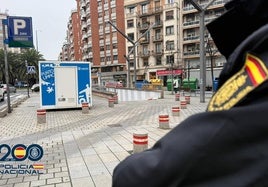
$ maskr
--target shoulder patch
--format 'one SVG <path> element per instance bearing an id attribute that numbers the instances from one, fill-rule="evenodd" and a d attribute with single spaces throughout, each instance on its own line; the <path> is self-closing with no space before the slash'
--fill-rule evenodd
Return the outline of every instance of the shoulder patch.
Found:
<path id="1" fill-rule="evenodd" d="M 210 101 L 208 105 L 208 111 L 214 111 L 227 110 L 234 106 L 236 104 L 242 99 L 249 93 L 261 84 L 266 80 L 268 79 L 268 72 L 266 67 L 262 60 L 255 56 L 251 54 L 247 54 L 246 58 L 245 63 L 241 70 L 234 75 L 224 83 L 224 84 L 215 94 Z"/>

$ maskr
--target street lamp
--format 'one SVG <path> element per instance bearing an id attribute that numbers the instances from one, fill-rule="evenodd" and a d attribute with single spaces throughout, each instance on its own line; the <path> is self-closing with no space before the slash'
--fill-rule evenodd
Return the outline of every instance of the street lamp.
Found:
<path id="1" fill-rule="evenodd" d="M 171 88 L 171 93 L 173 96 L 174 92 L 174 85 L 173 87 L 174 79 L 173 69 L 174 61 L 174 55 L 173 57 L 174 53 L 173 55 L 171 51 L 171 56 L 170 54 L 169 59 L 171 67 L 171 83 L 172 81 Z"/>
<path id="2" fill-rule="evenodd" d="M 205 12 L 207 9 L 215 0 L 211 0 L 204 8 L 200 5 L 194 0 L 188 0 L 198 11 L 200 15 L 200 102 L 203 103 L 205 102 L 205 95 L 206 77 L 206 70 L 205 53 L 204 34 L 205 24 Z"/>
<path id="3" fill-rule="evenodd" d="M 124 33 L 117 28 L 112 22 L 112 21 L 109 20 L 108 23 L 112 26 L 124 37 L 133 45 L 133 47 L 131 51 L 132 52 L 128 54 L 128 56 L 132 53 L 133 50 L 134 60 L 134 83 L 136 83 L 136 62 L 137 64 L 136 59 L 136 48 L 140 39 L 142 38 L 154 27 L 155 23 L 148 28 L 135 42 L 129 37 Z M 126 58 L 126 55 L 124 55 L 124 56 L 127 60 L 129 64 L 129 58 Z"/>
<path id="4" fill-rule="evenodd" d="M 36 38 L 36 50 L 38 53 L 38 31 L 42 31 L 41 30 L 37 30 L 36 28 L 35 32 Z"/>

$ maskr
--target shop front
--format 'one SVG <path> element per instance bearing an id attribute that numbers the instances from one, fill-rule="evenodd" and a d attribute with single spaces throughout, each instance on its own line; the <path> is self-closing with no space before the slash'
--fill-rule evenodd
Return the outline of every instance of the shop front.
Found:
<path id="1" fill-rule="evenodd" d="M 167 81 L 168 79 L 172 79 L 172 77 L 174 78 L 178 78 L 182 79 L 183 70 L 179 69 L 175 69 L 177 70 L 158 70 L 157 69 L 156 74 L 158 78 L 163 80 L 163 85 L 166 86 L 167 86 Z"/>

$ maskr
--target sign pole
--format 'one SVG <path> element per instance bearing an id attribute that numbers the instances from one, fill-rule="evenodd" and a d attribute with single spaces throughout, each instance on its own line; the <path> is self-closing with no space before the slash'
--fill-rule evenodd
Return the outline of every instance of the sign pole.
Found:
<path id="1" fill-rule="evenodd" d="M 8 113 L 11 113 L 10 98 L 9 85 L 9 81 L 8 66 L 7 54 L 7 50 L 5 42 L 6 38 L 6 32 L 5 25 L 7 24 L 6 21 L 8 20 L 2 20 L 2 26 L 4 41 L 4 51 L 5 67 L 5 76 L 7 88 L 6 94 L 7 92 L 7 101 Z"/>
<path id="2" fill-rule="evenodd" d="M 27 79 L 27 94 L 28 98 L 30 98 L 29 91 L 29 78 L 28 65 L 27 60 L 25 60 L 26 69 Z"/>

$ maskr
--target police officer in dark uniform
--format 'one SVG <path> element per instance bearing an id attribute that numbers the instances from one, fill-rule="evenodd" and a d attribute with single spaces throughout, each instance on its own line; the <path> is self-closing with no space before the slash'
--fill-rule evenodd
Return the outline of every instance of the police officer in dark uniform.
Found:
<path id="1" fill-rule="evenodd" d="M 126 158 L 114 170 L 112 187 L 268 187 L 268 181 L 268 59 L 268 0 L 233 0 L 225 5 L 226 13 L 207 25 L 209 31 L 220 52 L 226 57 L 227 62 L 219 78 L 219 88 L 210 101 L 206 112 L 194 115 L 185 120 L 157 142 L 152 148 L 140 153 L 134 154 Z"/>

